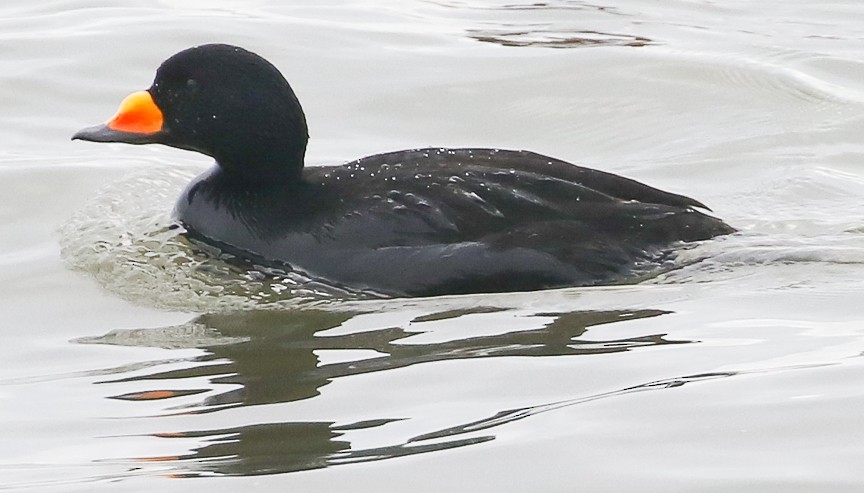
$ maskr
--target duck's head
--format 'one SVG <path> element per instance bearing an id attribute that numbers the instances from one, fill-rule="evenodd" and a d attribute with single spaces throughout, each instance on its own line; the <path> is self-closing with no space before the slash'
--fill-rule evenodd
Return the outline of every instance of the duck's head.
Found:
<path id="1" fill-rule="evenodd" d="M 159 143 L 183 149 L 194 150 L 213 157 L 225 171 L 246 179 L 267 181 L 277 177 L 297 178 L 301 174 L 308 135 L 305 115 L 291 87 L 276 67 L 258 55 L 238 47 L 221 44 L 209 44 L 186 49 L 167 59 L 157 70 L 154 82 L 147 90 L 134 93 L 123 100 L 116 115 L 106 123 L 83 129 L 72 138 L 97 142 L 122 142 L 134 144 Z"/>

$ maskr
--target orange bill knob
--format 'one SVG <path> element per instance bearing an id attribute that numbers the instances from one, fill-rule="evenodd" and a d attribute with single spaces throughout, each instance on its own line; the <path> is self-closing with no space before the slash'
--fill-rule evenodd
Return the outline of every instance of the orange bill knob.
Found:
<path id="1" fill-rule="evenodd" d="M 149 91 L 139 91 L 131 94 L 122 101 L 116 114 L 107 122 L 107 127 L 114 131 L 143 134 L 148 134 L 161 131 L 163 126 L 163 116 L 161 111 L 155 103 Z"/>

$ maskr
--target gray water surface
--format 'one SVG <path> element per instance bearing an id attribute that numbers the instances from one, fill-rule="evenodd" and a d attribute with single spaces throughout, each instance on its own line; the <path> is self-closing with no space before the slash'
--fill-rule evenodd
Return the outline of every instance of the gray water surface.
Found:
<path id="1" fill-rule="evenodd" d="M 863 418 L 864 264 L 864 4 L 855 1 L 621 1 L 606 5 L 564 0 L 546 2 L 381 0 L 372 2 L 156 1 L 8 0 L 0 15 L 0 290 L 0 491 L 287 491 L 803 491 L 860 491 L 864 486 Z M 235 269 L 198 254 L 168 226 L 174 197 L 189 179 L 210 165 L 205 157 L 173 149 L 69 142 L 74 130 L 109 118 L 124 95 L 149 86 L 158 63 L 183 48 L 206 42 L 233 42 L 265 56 L 283 71 L 305 107 L 311 134 L 307 165 L 339 164 L 372 153 L 423 146 L 523 148 L 638 179 L 701 200 L 742 232 L 680 252 L 679 268 L 635 285 L 405 300 L 350 300 L 291 278 Z"/>

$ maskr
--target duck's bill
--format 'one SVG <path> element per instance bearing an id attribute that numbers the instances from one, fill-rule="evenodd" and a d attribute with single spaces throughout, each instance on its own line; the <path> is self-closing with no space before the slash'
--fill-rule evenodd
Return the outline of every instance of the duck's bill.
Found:
<path id="1" fill-rule="evenodd" d="M 163 126 L 163 117 L 161 109 L 156 105 L 149 91 L 141 91 L 131 94 L 123 100 L 117 113 L 106 123 L 82 129 L 72 136 L 72 140 L 83 140 L 97 142 L 120 142 L 134 144 L 159 143 L 166 132 Z"/>
<path id="2" fill-rule="evenodd" d="M 81 140 L 95 142 L 103 142 L 112 143 L 116 142 L 134 144 L 141 144 L 158 143 L 163 132 L 148 133 L 144 133 L 121 131 L 110 128 L 108 124 L 101 124 L 85 128 L 77 132 L 72 136 L 72 140 Z"/>

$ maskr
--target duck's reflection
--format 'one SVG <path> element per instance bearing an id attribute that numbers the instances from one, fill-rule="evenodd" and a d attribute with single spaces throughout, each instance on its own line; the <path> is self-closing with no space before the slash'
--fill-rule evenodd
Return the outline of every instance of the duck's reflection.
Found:
<path id="1" fill-rule="evenodd" d="M 148 389 L 112 397 L 129 400 L 150 400 L 193 395 L 197 391 L 179 387 L 184 379 L 204 377 L 213 384 L 201 402 L 183 410 L 184 414 L 211 412 L 234 407 L 291 402 L 316 396 L 331 381 L 343 377 L 439 361 L 512 356 L 554 356 L 622 352 L 635 348 L 691 342 L 666 339 L 663 334 L 608 340 L 593 340 L 585 335 L 594 326 L 662 315 L 667 312 L 656 310 L 522 314 L 524 329 L 429 343 L 412 343 L 403 339 L 460 318 L 471 328 L 472 317 L 481 317 L 485 324 L 514 319 L 513 314 L 498 308 L 469 308 L 416 317 L 406 327 L 396 326 L 331 335 L 327 333 L 361 314 L 318 310 L 268 311 L 204 315 L 181 327 L 146 330 L 116 331 L 84 342 L 97 343 L 177 347 L 183 338 L 206 352 L 180 370 L 153 372 L 105 382 L 148 382 Z M 230 428 L 159 433 L 164 438 L 192 438 L 203 444 L 187 455 L 172 458 L 185 472 L 180 475 L 222 474 L 233 475 L 271 474 L 318 468 L 341 463 L 384 459 L 462 446 L 494 439 L 491 435 L 464 438 L 469 429 L 439 433 L 434 430 L 397 444 L 378 448 L 353 449 L 344 435 L 352 430 L 380 427 L 396 419 L 388 417 L 346 425 L 326 421 L 266 423 Z M 315 353 L 327 350 L 361 350 L 364 359 L 326 363 Z M 228 384 L 230 390 L 218 392 L 219 384 Z M 426 435 L 436 438 L 434 442 L 427 441 Z M 175 391 L 169 382 L 178 382 Z M 155 457 L 146 460 L 170 459 Z"/>
<path id="2" fill-rule="evenodd" d="M 493 440 L 493 436 L 453 439 L 428 443 L 404 443 L 376 448 L 352 449 L 349 441 L 341 439 L 347 431 L 381 425 L 393 420 L 381 420 L 341 426 L 328 422 L 298 422 L 259 424 L 234 428 L 155 435 L 170 438 L 200 438 L 210 443 L 183 456 L 167 458 L 183 468 L 183 472 L 172 473 L 173 477 L 193 477 L 209 475 L 238 476 L 277 474 L 317 469 L 342 464 L 375 461 L 459 447 Z M 165 462 L 166 458 L 153 457 L 142 460 Z"/>
<path id="3" fill-rule="evenodd" d="M 539 328 L 426 344 L 399 344 L 400 340 L 424 332 L 422 325 L 492 311 L 486 307 L 444 312 L 416 318 L 411 323 L 417 330 L 391 327 L 334 336 L 320 335 L 324 331 L 337 327 L 359 314 L 313 310 L 295 311 L 258 311 L 202 315 L 188 324 L 194 327 L 204 327 L 211 339 L 197 343 L 209 353 L 197 359 L 199 366 L 114 380 L 120 382 L 143 380 L 165 381 L 206 376 L 215 384 L 234 384 L 234 389 L 205 399 L 199 412 L 229 406 L 268 404 L 300 400 L 318 395 L 319 389 L 335 378 L 404 367 L 416 364 L 447 360 L 510 356 L 553 356 L 621 352 L 637 347 L 684 343 L 690 341 L 671 341 L 658 334 L 633 338 L 597 341 L 581 338 L 591 326 L 661 315 L 667 312 L 656 310 L 616 312 L 537 313 L 532 316 L 553 319 Z M 322 364 L 315 352 L 324 350 L 372 350 L 380 356 L 353 361 Z M 190 391 L 151 390 L 137 399 L 188 395 Z M 92 342 L 115 343 L 123 339 L 128 345 L 131 339 L 119 337 L 125 332 L 115 331 L 102 338 L 87 340 Z M 146 331 L 148 344 L 159 345 L 158 329 Z M 171 337 L 177 337 L 177 327 L 164 330 Z M 135 395 L 127 394 L 118 398 L 135 399 Z"/>

